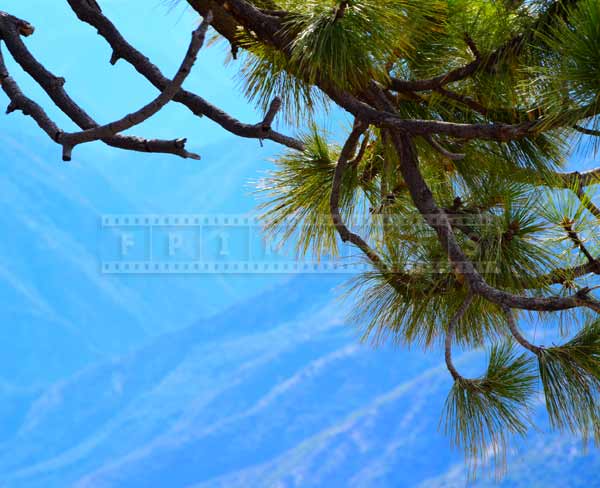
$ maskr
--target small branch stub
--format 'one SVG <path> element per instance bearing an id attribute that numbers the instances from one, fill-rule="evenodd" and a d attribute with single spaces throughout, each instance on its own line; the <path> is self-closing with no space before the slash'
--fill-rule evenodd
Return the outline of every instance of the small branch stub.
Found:
<path id="1" fill-rule="evenodd" d="M 33 25 L 29 23 L 24 21 L 20 21 L 18 24 L 18 30 L 21 35 L 25 37 L 28 37 L 32 35 L 35 31 L 35 29 Z"/>
<path id="2" fill-rule="evenodd" d="M 266 132 L 270 130 L 273 122 L 282 105 L 282 101 L 280 97 L 275 97 L 272 101 L 266 114 L 261 124 L 262 130 Z"/>

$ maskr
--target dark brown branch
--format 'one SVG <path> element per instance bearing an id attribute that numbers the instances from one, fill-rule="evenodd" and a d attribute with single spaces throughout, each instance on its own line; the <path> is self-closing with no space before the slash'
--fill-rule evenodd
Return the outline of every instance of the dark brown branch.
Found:
<path id="1" fill-rule="evenodd" d="M 157 66 L 151 63 L 149 59 L 127 42 L 110 20 L 99 11 L 90 7 L 84 0 L 68 0 L 69 4 L 76 14 L 78 18 L 96 28 L 98 32 L 109 44 L 117 57 L 128 62 L 143 76 L 159 90 L 163 91 L 169 82 Z M 174 96 L 173 101 L 181 103 L 191 110 L 197 116 L 206 116 L 228 131 L 241 137 L 248 138 L 270 140 L 300 151 L 304 150 L 304 144 L 299 140 L 277 132 L 271 129 L 264 131 L 262 122 L 257 124 L 245 124 L 232 117 L 209 103 L 199 96 L 188 91 L 182 89 Z"/>
<path id="2" fill-rule="evenodd" d="M 282 105 L 282 101 L 280 97 L 275 97 L 272 101 L 265 116 L 261 125 L 263 130 L 265 132 L 271 129 L 272 124 L 274 120 Z"/>
<path id="3" fill-rule="evenodd" d="M 332 186 L 330 198 L 330 211 L 333 223 L 343 242 L 350 242 L 358 247 L 378 269 L 385 269 L 385 266 L 378 254 L 368 245 L 364 239 L 350 230 L 344 222 L 340 212 L 339 205 L 340 195 L 344 172 L 350 159 L 355 152 L 361 135 L 365 132 L 368 126 L 357 120 L 352 130 L 341 151 L 335 171 Z"/>
<path id="4" fill-rule="evenodd" d="M 124 131 L 142 123 L 157 113 L 172 100 L 189 74 L 197 58 L 198 53 L 202 46 L 212 17 L 208 15 L 197 29 L 193 32 L 189 47 L 183 61 L 174 78 L 155 99 L 138 110 L 120 119 L 105 125 L 85 130 L 81 132 L 60 134 L 58 142 L 63 145 L 63 161 L 70 161 L 73 148 L 77 145 L 105 138 Z"/>
<path id="5" fill-rule="evenodd" d="M 448 370 L 455 381 L 463 378 L 458 371 L 455 366 L 452 359 L 452 341 L 457 327 L 472 303 L 475 295 L 470 291 L 464 301 L 449 322 L 445 340 L 445 360 Z"/>
<path id="6" fill-rule="evenodd" d="M 510 331 L 512 335 L 519 344 L 523 347 L 538 356 L 542 349 L 542 348 L 534 345 L 528 341 L 521 333 L 518 327 L 514 317 L 513 312 L 510 307 L 503 306 L 502 309 L 504 313 Z"/>
<path id="7" fill-rule="evenodd" d="M 465 42 L 476 59 L 476 60 L 480 60 L 482 56 L 476 44 L 470 35 L 470 34 L 465 32 L 464 37 Z"/>
<path id="8" fill-rule="evenodd" d="M 82 129 L 94 128 L 98 125 L 85 111 L 70 98 L 64 88 L 64 78 L 57 77 L 49 71 L 33 57 L 20 37 L 23 25 L 31 25 L 26 22 L 0 11 L 0 36 L 16 61 L 46 92 L 54 103 Z M 198 156 L 185 150 L 185 139 L 167 140 L 148 139 L 132 136 L 123 136 L 119 135 L 103 139 L 106 144 L 121 149 L 141 152 L 162 153 L 173 154 L 185 158 L 197 158 Z"/>
<path id="9" fill-rule="evenodd" d="M 336 21 L 344 17 L 346 11 L 348 7 L 348 1 L 342 1 L 336 9 L 335 16 L 335 21 Z"/>
<path id="10" fill-rule="evenodd" d="M 369 146 L 370 138 L 370 132 L 365 132 L 359 149 L 355 156 L 348 162 L 348 166 L 353 167 L 358 166 L 364 157 Z"/>
<path id="11" fill-rule="evenodd" d="M 464 159 L 467 155 L 460 153 L 454 153 L 446 149 L 439 143 L 430 135 L 425 135 L 424 138 L 428 143 L 431 147 L 437 151 L 445 157 L 451 160 L 460 160 Z"/>
<path id="12" fill-rule="evenodd" d="M 464 276 L 473 292 L 498 305 L 521 309 L 541 311 L 554 311 L 563 310 L 586 306 L 600 313 L 600 303 L 588 297 L 575 296 L 571 297 L 531 297 L 509 293 L 490 286 L 476 269 L 471 261 L 467 258 L 456 240 L 448 216 L 436 204 L 432 193 L 422 176 L 418 167 L 416 150 L 409 135 L 393 132 L 392 139 L 401 160 L 400 170 L 410 192 L 413 202 L 426 221 L 435 231 L 456 273 Z"/>
<path id="13" fill-rule="evenodd" d="M 573 225 L 573 221 L 566 219 L 561 223 L 561 225 L 567 234 L 567 236 L 571 241 L 576 248 L 578 248 L 592 266 L 596 274 L 600 274 L 600 263 L 596 259 L 589 251 L 580 237 L 578 233 L 574 230 Z"/>
<path id="14" fill-rule="evenodd" d="M 5 64 L 3 56 L 0 50 L 0 81 L 3 90 L 9 98 L 10 102 L 6 112 L 11 113 L 17 110 L 21 110 L 23 114 L 32 117 L 38 125 L 53 141 L 57 141 L 62 131 L 49 117 L 40 105 L 25 96 L 9 73 Z"/>
<path id="15" fill-rule="evenodd" d="M 391 112 L 376 109 L 347 92 L 329 88 L 324 90 L 336 103 L 360 119 L 378 127 L 396 130 L 413 135 L 421 136 L 429 134 L 441 134 L 465 140 L 479 139 L 506 142 L 536 135 L 537 131 L 543 127 L 544 131 L 565 126 L 567 120 L 575 113 L 582 118 L 591 116 L 600 110 L 600 104 L 595 104 L 570 112 L 564 113 L 562 119 L 556 121 L 551 124 L 546 123 L 542 126 L 542 121 L 530 121 L 513 124 L 497 123 L 486 123 L 472 124 L 430 120 L 410 119 L 404 119 Z"/>
<path id="16" fill-rule="evenodd" d="M 579 125 L 574 125 L 573 128 L 577 131 L 583 134 L 596 137 L 600 137 L 600 130 L 596 130 L 583 127 Z"/>

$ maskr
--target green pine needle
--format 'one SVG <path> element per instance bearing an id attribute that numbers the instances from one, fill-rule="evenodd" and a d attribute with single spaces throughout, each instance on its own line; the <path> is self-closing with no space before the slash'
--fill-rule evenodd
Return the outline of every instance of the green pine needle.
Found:
<path id="1" fill-rule="evenodd" d="M 282 243 L 294 239 L 299 256 L 311 253 L 317 260 L 322 255 L 338 256 L 339 246 L 337 232 L 332 223 L 329 206 L 333 177 L 340 150 L 338 146 L 328 143 L 324 135 L 313 126 L 310 132 L 302 138 L 306 148 L 303 152 L 289 151 L 275 161 L 277 168 L 259 182 L 259 194 L 268 200 L 260 206 L 263 211 L 261 218 L 269 235 Z M 358 179 L 358 168 L 352 166 L 344 175 L 340 203 L 342 215 L 350 221 L 365 195 L 360 189 Z"/>
<path id="2" fill-rule="evenodd" d="M 584 327 L 572 340 L 561 346 L 541 349 L 539 355 L 539 369 L 551 423 L 555 428 L 566 429 L 580 434 L 586 439 L 593 436 L 600 441 L 600 322 L 594 322 Z"/>
<path id="3" fill-rule="evenodd" d="M 524 435 L 528 428 L 527 414 L 536 379 L 531 362 L 525 355 L 516 355 L 510 343 L 492 346 L 487 372 L 483 378 L 474 380 L 460 378 L 456 380 L 445 403 L 444 423 L 446 434 L 451 436 L 455 444 L 463 449 L 474 474 L 479 463 L 487 461 L 491 451 L 492 461 L 499 471 L 504 468 L 508 436 L 512 434 Z"/>

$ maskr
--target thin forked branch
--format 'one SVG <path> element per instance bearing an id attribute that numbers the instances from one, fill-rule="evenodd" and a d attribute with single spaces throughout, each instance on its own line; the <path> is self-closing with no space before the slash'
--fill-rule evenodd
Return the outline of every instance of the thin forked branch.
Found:
<path id="1" fill-rule="evenodd" d="M 130 44 L 121 34 L 112 22 L 98 9 L 91 6 L 84 0 L 67 0 L 69 4 L 79 19 L 93 26 L 97 31 L 109 44 L 113 50 L 112 61 L 123 59 L 129 63 L 156 88 L 163 91 L 170 81 L 163 74 L 159 68 L 155 65 L 144 55 Z M 180 89 L 172 99 L 176 102 L 183 104 L 197 116 L 205 116 L 212 120 L 228 131 L 240 137 L 262 140 L 271 140 L 277 143 L 300 151 L 304 150 L 304 144 L 300 140 L 280 133 L 270 128 L 266 129 L 263 121 L 256 124 L 247 124 L 239 121 L 208 102 L 201 97 L 184 89 Z"/>
<path id="2" fill-rule="evenodd" d="M 99 126 L 64 90 L 65 79 L 61 77 L 56 76 L 49 71 L 31 54 L 22 40 L 21 36 L 31 35 L 34 31 L 33 26 L 27 22 L 0 11 L 0 37 L 17 63 L 42 87 L 57 106 L 83 130 Z M 186 139 L 165 140 L 155 139 L 149 139 L 133 136 L 115 135 L 101 140 L 110 146 L 122 149 L 141 152 L 173 154 L 185 158 L 193 158 L 198 156 L 185 150 Z M 25 102 L 26 98 L 17 85 L 15 80 L 11 78 L 10 99 L 10 111 L 17 109 L 26 111 L 31 116 L 37 115 L 39 120 L 40 110 L 45 113 L 41 107 L 32 111 L 32 99 Z M 8 76 L 8 72 L 4 66 L 3 73 Z M 55 140 L 56 132 L 51 137 Z"/>
<path id="3" fill-rule="evenodd" d="M 155 99 L 138 110 L 118 120 L 105 125 L 74 133 L 61 133 L 56 141 L 63 145 L 63 161 L 70 161 L 73 148 L 77 145 L 105 138 L 124 131 L 142 123 L 157 113 L 172 100 L 189 74 L 197 58 L 198 53 L 203 44 L 208 27 L 212 19 L 212 15 L 208 15 L 197 29 L 193 32 L 191 41 L 187 52 L 181 65 L 173 79 Z"/>

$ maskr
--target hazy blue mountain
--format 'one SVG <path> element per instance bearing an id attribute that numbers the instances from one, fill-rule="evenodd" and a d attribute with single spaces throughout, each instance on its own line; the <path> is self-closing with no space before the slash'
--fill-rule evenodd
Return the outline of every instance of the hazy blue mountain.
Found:
<path id="1" fill-rule="evenodd" d="M 125 197 L 120 189 L 85 160 L 66 165 L 51 155 L 57 148 L 40 134 L 26 136 L 9 128 L 0 138 L 0 207 L 3 238 L 0 242 L 0 310 L 3 326 L 0 332 L 0 381 L 31 387 L 72 374 L 81 367 L 111 356 L 132 350 L 158 334 L 186 326 L 201 317 L 209 316 L 241 298 L 253 295 L 274 279 L 258 276 L 224 279 L 220 276 L 135 276 L 113 276 L 100 273 L 101 215 L 109 213 L 148 213 L 169 211 L 177 213 L 198 211 L 207 204 L 193 197 L 192 188 L 174 188 L 147 202 L 140 194 Z M 245 181 L 232 164 L 231 180 L 222 182 L 220 195 L 239 204 L 238 189 Z M 173 170 L 158 164 L 154 177 L 165 179 Z M 183 173 L 192 179 L 203 171 L 189 167 Z M 172 194 L 179 194 L 179 204 L 170 205 Z M 204 181 L 210 183 L 215 178 L 205 174 Z M 123 155 L 122 164 L 128 164 L 129 155 Z M 187 208 L 181 208 L 187 194 Z M 17 127 L 26 121 L 17 118 Z"/>
<path id="2" fill-rule="evenodd" d="M 460 455 L 449 447 L 448 440 L 437 430 L 442 406 L 451 382 L 439 355 L 384 347 L 377 350 L 357 342 L 357 329 L 346 324 L 346 308 L 332 298 L 339 278 L 323 276 L 300 276 L 220 315 L 158 338 L 137 352 L 89 369 L 48 389 L 38 397 L 22 399 L 13 431 L 4 434 L 0 450 L 0 467 L 5 487 L 272 487 L 405 487 L 464 487 L 464 469 Z M 544 432 L 545 418 L 542 408 L 537 412 L 543 431 L 515 444 L 510 473 L 501 486 L 588 486 L 600 463 L 596 449 L 585 454 L 580 443 L 569 437 Z M 457 360 L 461 368 L 476 371 L 482 367 L 483 353 L 465 353 Z M 484 478 L 478 485 L 490 485 Z"/>

